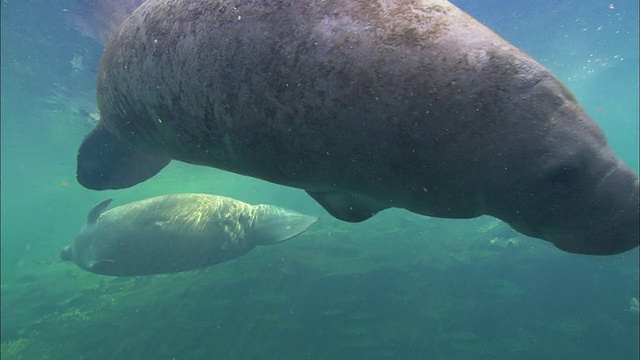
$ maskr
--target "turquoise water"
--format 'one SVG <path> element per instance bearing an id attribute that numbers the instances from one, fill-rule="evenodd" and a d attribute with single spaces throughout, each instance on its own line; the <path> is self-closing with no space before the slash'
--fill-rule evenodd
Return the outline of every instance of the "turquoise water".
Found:
<path id="1" fill-rule="evenodd" d="M 630 304 L 638 295 L 638 249 L 617 256 L 595 257 L 567 254 L 542 241 L 523 237 L 492 218 L 454 221 L 417 216 L 401 210 L 388 210 L 363 223 L 349 224 L 333 219 L 303 192 L 220 171 L 175 162 L 151 180 L 130 189 L 101 192 L 86 190 L 75 182 L 75 154 L 84 135 L 92 128 L 90 113 L 95 112 L 95 72 L 103 46 L 68 27 L 66 17 L 75 0 L 3 0 L 2 5 L 2 313 L 2 359 L 544 359 L 638 359 L 638 310 Z M 204 270 L 148 277 L 114 278 L 90 274 L 69 263 L 58 263 L 59 250 L 73 239 L 93 205 L 111 196 L 115 205 L 172 192 L 201 192 L 228 196 L 251 203 L 270 203 L 321 217 L 317 224 L 299 237 L 276 246 L 257 248 L 238 259 Z M 459 0 L 453 2 L 544 64 L 563 80 L 604 130 L 615 152 L 637 172 L 638 168 L 638 1 L 519 1 Z"/>

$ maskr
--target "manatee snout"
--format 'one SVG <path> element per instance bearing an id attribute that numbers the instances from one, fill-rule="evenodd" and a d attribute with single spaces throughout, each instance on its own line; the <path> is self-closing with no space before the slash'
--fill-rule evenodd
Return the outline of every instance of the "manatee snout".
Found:
<path id="1" fill-rule="evenodd" d="M 502 190 L 494 193 L 496 206 L 492 208 L 490 214 L 504 220 L 515 230 L 529 236 L 549 241 L 562 250 L 572 253 L 594 255 L 612 255 L 624 252 L 639 246 L 639 186 L 638 179 L 634 171 L 605 150 L 598 155 L 589 157 L 584 161 L 568 161 L 554 162 L 545 169 L 538 169 L 539 177 L 528 186 L 509 191 Z"/>
<path id="2" fill-rule="evenodd" d="M 621 253 L 636 248 L 640 244 L 639 229 L 639 182 L 633 170 L 619 162 L 609 173 L 599 180 L 591 193 L 582 198 L 584 202 L 579 208 L 583 210 L 573 216 L 573 229 L 569 228 L 569 232 L 557 234 L 550 233 L 549 237 L 556 246 L 563 250 L 575 253 L 598 255 L 609 255 Z"/>
<path id="3" fill-rule="evenodd" d="M 601 233 L 600 238 L 595 238 L 595 248 L 606 254 L 620 253 L 637 247 L 640 243 L 639 231 L 640 221 L 639 214 L 640 210 L 639 187 L 639 182 L 634 172 L 621 162 L 620 165 L 601 182 L 599 189 L 602 196 L 594 196 L 594 205 L 604 213 L 601 219 L 595 218 L 601 225 L 599 229 Z"/>

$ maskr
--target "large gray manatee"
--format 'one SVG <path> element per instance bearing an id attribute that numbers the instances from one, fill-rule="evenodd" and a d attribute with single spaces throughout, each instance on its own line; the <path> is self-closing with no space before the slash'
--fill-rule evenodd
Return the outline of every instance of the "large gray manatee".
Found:
<path id="1" fill-rule="evenodd" d="M 78 234 L 72 244 L 62 249 L 61 256 L 63 260 L 73 261 L 82 269 L 99 274 L 117 276 L 144 275 L 177 272 L 210 266 L 233 259 L 246 253 L 258 245 L 269 245 L 289 239 L 303 232 L 318 219 L 271 205 L 252 205 L 226 197 L 203 194 L 172 194 L 147 199 L 127 204 L 105 211 L 112 199 L 106 200 L 96 206 L 89 214 L 87 223 Z"/>
<path id="2" fill-rule="evenodd" d="M 522 233 L 551 242 L 564 251 L 588 254 L 616 254 L 638 246 L 638 177 L 608 147 L 603 133 L 566 88 L 546 68 L 445 0 L 149 0 L 134 12 L 112 36 L 99 67 L 97 93 L 101 122 L 79 147 L 77 180 L 89 189 L 127 188 L 156 174 L 172 159 L 222 169 L 305 190 L 332 215 L 345 221 L 361 221 L 386 208 L 397 207 L 428 216 L 451 218 L 470 218 L 485 214 L 500 218 Z"/>

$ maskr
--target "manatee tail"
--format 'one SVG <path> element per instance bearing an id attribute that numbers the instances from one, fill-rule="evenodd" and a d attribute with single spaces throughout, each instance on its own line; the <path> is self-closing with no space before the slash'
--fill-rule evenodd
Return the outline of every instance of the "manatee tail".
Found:
<path id="1" fill-rule="evenodd" d="M 253 210 L 251 227 L 254 240 L 257 245 L 266 245 L 273 244 L 290 239 L 303 232 L 310 226 L 317 221 L 317 217 L 310 216 L 298 213 L 294 211 L 270 205 L 256 205 Z"/>
<path id="2" fill-rule="evenodd" d="M 106 127 L 98 125 L 83 141 L 79 149 L 77 157 L 77 170 L 76 174 L 78 182 L 84 187 L 95 190 L 116 189 L 127 188 L 149 179 L 156 174 L 169 163 L 170 159 L 165 157 L 149 155 L 138 150 L 109 131 Z"/>

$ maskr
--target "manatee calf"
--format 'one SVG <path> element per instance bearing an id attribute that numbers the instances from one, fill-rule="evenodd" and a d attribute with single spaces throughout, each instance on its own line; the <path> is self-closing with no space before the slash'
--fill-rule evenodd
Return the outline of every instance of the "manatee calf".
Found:
<path id="1" fill-rule="evenodd" d="M 90 190 L 127 188 L 158 173 L 172 159 L 222 169 L 305 190 L 332 215 L 345 221 L 361 221 L 386 208 L 397 207 L 430 216 L 449 218 L 470 218 L 485 214 L 500 218 L 522 233 L 549 241 L 565 251 L 589 254 L 614 254 L 638 247 L 638 177 L 608 147 L 603 133 L 570 93 L 547 69 L 445 0 L 150 0 L 141 5 L 112 36 L 101 61 L 96 92 L 102 121 L 83 141 L 78 154 L 77 180 Z"/>
<path id="2" fill-rule="evenodd" d="M 130 203 L 105 211 L 112 199 L 106 200 L 95 207 L 89 214 L 87 223 L 81 230 L 72 244 L 61 251 L 61 259 L 75 262 L 78 266 L 93 273 L 117 276 L 143 275 L 176 272 L 205 267 L 233 259 L 246 253 L 258 245 L 274 244 L 291 238 L 306 230 L 317 218 L 270 205 L 251 205 L 227 197 L 199 194 L 172 194 Z"/>

